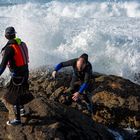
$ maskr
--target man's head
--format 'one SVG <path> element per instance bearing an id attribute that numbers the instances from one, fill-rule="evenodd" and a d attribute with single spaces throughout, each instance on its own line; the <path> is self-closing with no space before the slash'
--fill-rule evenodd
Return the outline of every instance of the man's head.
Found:
<path id="1" fill-rule="evenodd" d="M 79 72 L 80 71 L 84 70 L 84 69 L 86 66 L 87 61 L 88 63 L 88 55 L 84 53 L 85 54 L 83 54 L 79 57 L 77 61 L 76 66 Z"/>
<path id="2" fill-rule="evenodd" d="M 5 37 L 9 40 L 14 39 L 16 36 L 16 32 L 14 28 L 15 27 L 7 27 L 5 30 Z"/>

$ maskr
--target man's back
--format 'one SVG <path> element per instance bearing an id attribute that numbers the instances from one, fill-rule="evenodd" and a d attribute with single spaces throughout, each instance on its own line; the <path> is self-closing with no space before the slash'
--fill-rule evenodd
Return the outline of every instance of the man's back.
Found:
<path id="1" fill-rule="evenodd" d="M 23 42 L 18 38 L 14 39 L 12 39 L 7 42 L 6 46 L 2 49 L 4 52 L 3 59 L 1 64 L 1 68 L 3 68 L 4 69 L 6 67 L 7 63 L 9 67 L 11 72 L 16 74 L 19 75 L 23 75 L 25 71 L 26 73 L 28 70 L 28 64 L 29 60 L 28 51 L 26 44 Z"/>

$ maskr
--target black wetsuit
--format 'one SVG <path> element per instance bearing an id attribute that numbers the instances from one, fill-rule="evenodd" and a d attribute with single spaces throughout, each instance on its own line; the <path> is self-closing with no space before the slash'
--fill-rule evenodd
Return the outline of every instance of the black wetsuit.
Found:
<path id="1" fill-rule="evenodd" d="M 86 64 L 86 68 L 85 66 L 84 70 L 80 71 L 79 72 L 76 66 L 76 65 L 78 58 L 74 58 L 76 59 L 72 59 L 68 61 L 59 63 L 55 68 L 55 71 L 57 71 L 61 69 L 62 67 L 66 67 L 71 66 L 73 67 L 73 74 L 72 79 L 70 85 L 72 91 L 75 91 L 75 82 L 80 81 L 81 83 L 81 85 L 79 85 L 80 87 L 78 91 L 81 95 L 83 92 L 83 91 L 88 90 L 90 81 L 92 74 L 92 66 L 90 62 L 87 62 Z"/>

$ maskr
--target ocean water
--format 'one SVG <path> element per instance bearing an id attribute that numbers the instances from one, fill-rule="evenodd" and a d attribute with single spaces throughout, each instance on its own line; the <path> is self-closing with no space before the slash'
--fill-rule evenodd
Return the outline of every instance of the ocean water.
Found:
<path id="1" fill-rule="evenodd" d="M 17 32 L 17 36 L 27 43 L 29 49 L 30 55 L 30 68 L 35 68 L 44 65 L 54 65 L 62 61 L 77 57 L 85 52 L 89 54 L 89 59 L 93 67 L 93 71 L 99 72 L 107 74 L 114 74 L 131 80 L 140 84 L 140 38 L 140 2 L 131 0 L 62 0 L 0 0 L 0 48 L 2 48 L 6 42 L 6 40 L 4 37 L 4 31 L 7 26 L 14 26 Z"/>
<path id="2" fill-rule="evenodd" d="M 140 84 L 140 0 L 54 0 L 0 0 L 0 49 L 5 45 L 7 41 L 4 37 L 4 31 L 7 26 L 14 26 L 17 32 L 17 36 L 27 43 L 29 49 L 30 57 L 30 68 L 33 69 L 40 66 L 45 65 L 54 65 L 62 61 L 77 57 L 83 53 L 88 53 L 90 62 L 91 62 L 93 67 L 93 71 L 99 72 L 107 74 L 114 74 L 129 79 L 134 82 Z M 123 138 L 117 131 L 109 130 L 114 136 L 116 140 L 122 140 Z M 128 128 L 129 132 L 132 129 Z"/>

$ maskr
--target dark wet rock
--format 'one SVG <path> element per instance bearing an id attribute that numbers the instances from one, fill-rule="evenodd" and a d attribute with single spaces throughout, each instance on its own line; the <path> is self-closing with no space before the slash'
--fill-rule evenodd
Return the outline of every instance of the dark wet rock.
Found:
<path id="1" fill-rule="evenodd" d="M 92 98 L 93 102 L 96 107 L 95 114 L 94 112 L 93 118 L 95 121 L 110 125 L 115 125 L 125 127 L 139 128 L 140 126 L 140 112 L 139 114 L 140 108 L 140 86 L 131 82 L 131 81 L 124 79 L 123 78 L 111 75 L 109 76 L 104 75 L 97 78 L 96 79 L 97 87 L 95 91 L 94 89 L 94 95 Z"/>
<path id="2" fill-rule="evenodd" d="M 140 140 L 140 131 L 139 131 L 135 134 L 134 139 L 135 140 Z"/>
<path id="3" fill-rule="evenodd" d="M 28 113 L 29 114 L 22 118 L 23 124 L 18 126 L 6 126 L 6 122 L 8 118 L 8 114 L 6 109 L 0 101 L 0 139 L 21 140 L 49 140 L 53 139 L 64 140 L 71 140 L 75 139 L 82 140 L 114 140 L 113 135 L 109 132 L 108 132 L 106 127 L 100 124 L 95 123 L 90 116 L 88 116 L 82 113 L 82 107 L 80 112 L 74 108 L 80 109 L 79 104 L 70 102 L 69 105 L 65 106 L 69 99 L 62 95 L 66 94 L 66 93 L 70 80 L 71 79 L 67 80 L 67 76 L 70 76 L 70 74 L 66 74 L 64 77 L 62 74 L 59 75 L 57 80 L 53 80 L 50 75 L 50 74 L 45 71 L 38 71 L 32 73 L 30 77 L 30 90 L 36 98 L 31 102 L 26 105 L 25 108 Z M 0 92 L 1 96 L 4 94 L 4 88 L 1 88 Z"/>
<path id="4" fill-rule="evenodd" d="M 24 118 L 22 118 L 22 122 L 25 122 L 22 125 L 13 127 L 14 126 L 6 126 L 5 124 L 5 120 L 7 117 L 4 120 L 0 121 L 1 125 L 2 132 L 0 132 L 0 138 L 4 139 L 17 140 L 32 140 L 36 139 L 47 140 L 55 139 L 64 140 L 71 140 L 75 139 L 84 140 L 109 140 L 107 139 L 113 140 L 112 136 L 107 130 L 104 126 L 94 123 L 91 118 L 90 118 L 78 111 L 72 108 L 69 108 L 59 103 L 52 101 L 46 99 L 42 97 L 34 99 L 30 104 L 29 102 L 28 106 L 30 113 L 30 115 L 29 115 Z M 3 113 L 0 115 L 0 116 L 4 114 Z"/>
<path id="5" fill-rule="evenodd" d="M 58 74 L 56 79 L 52 79 L 50 72 L 44 68 L 37 71 L 33 71 L 30 75 L 30 90 L 35 97 L 33 101 L 26 106 L 26 108 L 31 114 L 21 120 L 25 123 L 21 126 L 13 127 L 6 126 L 7 112 L 3 110 L 0 110 L 0 138 L 7 139 L 16 140 L 18 135 L 18 140 L 37 139 L 45 140 L 56 139 L 66 139 L 70 140 L 75 138 L 81 140 L 91 139 L 96 140 L 111 140 L 113 139 L 112 135 L 103 124 L 113 128 L 114 127 L 118 127 L 122 128 L 126 127 L 139 128 L 140 126 L 140 95 L 139 97 L 140 89 L 140 85 L 135 84 L 128 80 L 123 78 L 111 75 L 107 75 L 96 73 L 93 74 L 93 81 L 95 80 L 92 86 L 93 114 L 90 113 L 87 109 L 86 102 L 81 94 L 80 102 L 72 102 L 71 95 L 68 91 L 69 86 L 71 79 L 71 72 L 67 70 Z M 0 93 L 2 93 L 3 88 L 2 87 Z"/>
<path id="6" fill-rule="evenodd" d="M 124 127 L 139 128 L 140 126 L 140 95 L 140 86 L 134 83 L 129 80 L 116 76 L 112 75 L 106 75 L 98 73 L 94 73 L 93 76 L 93 80 L 96 80 L 95 81 L 92 87 L 92 95 L 93 93 L 92 99 L 94 106 L 92 117 L 94 121 L 110 126 L 114 125 L 118 127 Z M 81 95 L 81 101 L 77 103 L 72 101 L 71 99 L 71 95 L 67 92 L 67 90 L 69 86 L 71 78 L 71 73 L 67 71 L 66 72 L 62 72 L 58 74 L 58 76 L 56 80 L 51 79 L 51 75 L 45 73 L 44 76 L 46 75 L 46 79 L 41 81 L 39 85 L 40 89 L 35 89 L 38 88 L 38 82 L 43 78 L 37 77 L 36 76 L 36 80 L 31 79 L 31 83 L 35 84 L 31 87 L 32 92 L 33 91 L 38 92 L 42 91 L 41 96 L 47 97 L 47 98 L 55 101 L 75 108 L 88 115 L 91 115 L 86 106 L 86 102 L 85 102 L 83 97 Z"/>

